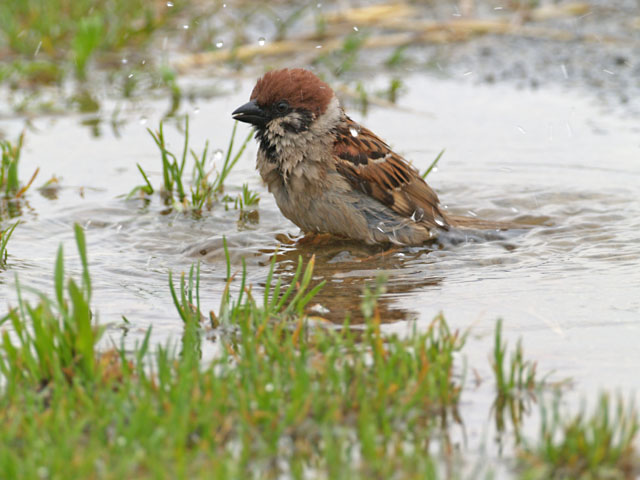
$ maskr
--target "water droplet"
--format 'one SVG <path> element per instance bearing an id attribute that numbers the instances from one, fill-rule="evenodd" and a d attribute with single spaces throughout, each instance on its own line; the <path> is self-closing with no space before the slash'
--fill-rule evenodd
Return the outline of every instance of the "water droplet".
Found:
<path id="1" fill-rule="evenodd" d="M 258 40 L 258 45 L 260 46 L 264 46 L 266 42 L 266 39 L 264 37 L 260 37 Z"/>
<path id="2" fill-rule="evenodd" d="M 183 27 L 183 29 L 187 30 L 189 29 L 189 25 L 188 24 L 184 24 Z"/>
<path id="3" fill-rule="evenodd" d="M 565 64 L 562 64 L 561 66 L 561 70 L 565 79 L 567 79 L 569 78 L 567 69 Z"/>
<path id="4" fill-rule="evenodd" d="M 502 10 L 505 8 L 501 6 L 496 6 L 498 7 L 494 7 L 494 10 Z"/>
<path id="5" fill-rule="evenodd" d="M 224 42 L 222 40 L 218 40 L 215 44 L 216 47 L 218 48 L 222 48 L 224 46 Z"/>
<path id="6" fill-rule="evenodd" d="M 140 125 L 144 125 L 148 122 L 148 118 L 146 116 L 142 116 L 139 121 Z"/>
<path id="7" fill-rule="evenodd" d="M 195 107 L 193 111 L 193 112 L 195 115 L 199 114 L 200 110 L 200 108 L 199 107 Z"/>
<path id="8" fill-rule="evenodd" d="M 34 53 L 34 57 L 37 56 L 40 50 L 42 45 L 42 41 L 39 41 L 39 42 Z"/>
<path id="9" fill-rule="evenodd" d="M 129 79 L 133 78 L 134 74 L 132 73 L 131 72 L 128 76 Z"/>
<path id="10" fill-rule="evenodd" d="M 610 75 L 615 75 L 615 72 L 611 71 L 607 69 L 603 69 L 603 72 Z"/>
<path id="11" fill-rule="evenodd" d="M 174 6 L 174 3 L 169 1 L 169 2 L 166 3 L 166 5 L 169 9 L 170 8 Z"/>
<path id="12" fill-rule="evenodd" d="M 424 216 L 424 210 L 421 208 L 417 208 L 413 213 L 411 217 L 411 221 L 412 220 L 415 222 L 419 222 Z"/>
<path id="13" fill-rule="evenodd" d="M 353 26 L 353 30 L 356 32 L 360 31 L 359 30 L 357 26 Z"/>
<path id="14" fill-rule="evenodd" d="M 317 49 L 321 49 L 322 47 L 322 45 L 316 45 L 315 49 L 316 48 Z"/>
<path id="15" fill-rule="evenodd" d="M 218 149 L 213 152 L 213 157 L 214 161 L 218 161 L 222 159 L 223 157 L 223 151 L 220 149 Z"/>
<path id="16" fill-rule="evenodd" d="M 477 214 L 473 211 L 469 210 L 468 209 L 467 214 L 473 217 L 477 217 Z"/>
<path id="17" fill-rule="evenodd" d="M 141 62 L 142 65 L 145 65 L 146 63 L 146 59 L 143 59 Z"/>
<path id="18" fill-rule="evenodd" d="M 222 6 L 222 8 L 227 8 L 227 4 L 225 2 Z"/>
<path id="19" fill-rule="evenodd" d="M 358 137 L 359 133 L 357 129 L 354 127 L 350 127 L 349 130 L 350 134 L 354 137 Z"/>
<path id="20" fill-rule="evenodd" d="M 121 63 L 123 64 L 127 64 L 128 62 L 127 58 L 122 58 Z"/>
<path id="21" fill-rule="evenodd" d="M 330 309 L 319 303 L 313 305 L 310 309 L 311 312 L 321 315 L 325 315 L 329 313 L 330 313 Z"/>
<path id="22" fill-rule="evenodd" d="M 464 73 L 463 72 L 463 76 L 468 76 L 473 74 L 473 71 L 468 71 Z"/>

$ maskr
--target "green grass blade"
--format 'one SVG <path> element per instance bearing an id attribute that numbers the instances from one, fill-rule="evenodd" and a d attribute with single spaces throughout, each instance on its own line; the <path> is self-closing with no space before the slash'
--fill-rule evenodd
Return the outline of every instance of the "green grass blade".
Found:
<path id="1" fill-rule="evenodd" d="M 223 247 L 225 256 L 226 270 L 226 280 L 229 281 L 231 277 L 231 264 L 229 251 L 227 243 L 226 236 L 223 236 Z"/>
<path id="2" fill-rule="evenodd" d="M 185 117 L 185 129 L 183 149 L 182 157 L 180 167 L 178 172 L 181 179 L 183 173 L 186 162 L 187 155 L 189 148 L 188 149 L 189 141 L 189 117 L 187 114 Z"/>
<path id="3" fill-rule="evenodd" d="M 54 271 L 54 287 L 59 310 L 63 312 L 67 309 L 66 308 L 64 302 L 64 298 L 63 294 L 64 290 L 64 268 L 63 247 L 61 244 L 58 249 Z"/>
<path id="4" fill-rule="evenodd" d="M 424 180 L 436 166 L 444 153 L 445 153 L 446 149 L 444 149 L 440 151 L 440 152 L 434 160 L 423 174 L 421 175 Z"/>
<path id="5" fill-rule="evenodd" d="M 87 301 L 90 301 L 91 295 L 91 280 L 89 272 L 87 255 L 86 246 L 86 241 L 85 237 L 84 230 L 79 224 L 75 224 L 74 227 L 76 241 L 79 255 L 81 260 L 83 272 L 82 271 L 83 283 L 83 287 L 85 290 L 87 298 Z"/>
<path id="6" fill-rule="evenodd" d="M 146 184 L 146 189 L 144 186 L 143 189 L 147 195 L 150 195 L 154 193 L 154 189 L 147 175 L 139 163 L 135 163 L 138 169 L 142 175 L 144 180 Z"/>

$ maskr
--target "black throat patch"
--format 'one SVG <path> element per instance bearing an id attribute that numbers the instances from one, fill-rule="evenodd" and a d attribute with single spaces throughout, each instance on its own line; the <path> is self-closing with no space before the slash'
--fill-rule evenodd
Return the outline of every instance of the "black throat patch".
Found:
<path id="1" fill-rule="evenodd" d="M 271 143 L 266 134 L 266 129 L 258 129 L 256 132 L 255 138 L 259 143 L 259 149 L 265 156 L 270 163 L 277 163 L 277 152 L 275 144 Z"/>

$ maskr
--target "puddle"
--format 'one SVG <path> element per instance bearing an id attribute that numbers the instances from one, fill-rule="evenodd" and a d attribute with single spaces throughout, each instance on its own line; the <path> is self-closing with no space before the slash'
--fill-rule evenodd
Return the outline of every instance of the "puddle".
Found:
<path id="1" fill-rule="evenodd" d="M 538 361 L 540 372 L 556 371 L 574 380 L 582 394 L 602 388 L 640 391 L 638 339 L 640 314 L 640 172 L 637 118 L 613 111 L 571 91 L 553 90 L 523 91 L 502 85 L 480 86 L 416 76 L 405 79 L 408 90 L 398 109 L 372 108 L 364 120 L 353 108 L 348 112 L 378 134 L 423 171 L 443 147 L 447 150 L 429 181 L 451 213 L 532 224 L 533 228 L 504 233 L 488 240 L 472 236 L 444 239 L 434 247 L 406 248 L 382 255 L 379 249 L 337 242 L 320 245 L 280 244 L 283 238 L 298 239 L 299 230 L 281 215 L 254 168 L 256 145 L 252 142 L 227 182 L 229 195 L 235 196 L 244 182 L 260 194 L 258 223 L 239 222 L 239 211 L 218 204 L 200 220 L 176 211 L 165 215 L 157 195 L 150 203 L 122 198 L 141 181 L 136 162 L 149 172 L 154 186 L 161 182 L 159 154 L 145 128 L 155 128 L 166 104 L 151 101 L 144 106 L 146 122 L 135 112 L 122 112 L 124 123 L 116 132 L 105 122 L 98 137 L 81 124 L 83 117 L 42 117 L 31 120 L 21 165 L 23 179 L 40 166 L 36 187 L 55 174 L 63 186 L 54 196 L 31 191 L 21 205 L 22 219 L 9 245 L 9 269 L 0 275 L 2 309 L 14 302 L 14 274 L 22 284 L 52 293 L 54 259 L 59 244 L 63 242 L 70 272 L 79 273 L 71 225 L 75 222 L 85 225 L 97 313 L 116 342 L 121 338 L 122 314 L 129 319 L 126 342 L 140 341 L 146 328 L 153 326 L 155 343 L 181 335 L 182 325 L 169 296 L 167 271 L 188 271 L 192 262 L 202 259 L 201 302 L 207 309 L 217 309 L 226 276 L 221 236 L 227 236 L 234 270 L 240 270 L 242 256 L 246 259 L 249 282 L 259 288 L 265 280 L 271 255 L 279 248 L 277 274 L 293 274 L 299 255 L 306 260 L 316 254 L 315 278 L 328 281 L 316 300 L 328 317 L 339 322 L 349 310 L 356 321 L 362 289 L 384 273 L 389 283 L 380 305 L 386 331 L 407 332 L 414 322 L 424 328 L 441 310 L 454 328 L 473 327 L 474 335 L 464 352 L 483 378 L 490 378 L 488 357 L 496 318 L 503 318 L 505 334 L 510 341 L 521 335 L 528 357 Z M 191 146 L 198 152 L 209 138 L 212 151 L 226 148 L 232 125 L 230 111 L 247 100 L 253 81 L 226 84 L 231 95 L 200 102 L 191 118 Z M 12 140 L 24 128 L 21 119 L 2 119 L 0 128 Z M 165 127 L 171 149 L 180 150 L 182 137 L 171 122 Z M 214 352 L 216 344 L 207 342 L 204 346 Z M 241 125 L 239 139 L 248 131 Z"/>

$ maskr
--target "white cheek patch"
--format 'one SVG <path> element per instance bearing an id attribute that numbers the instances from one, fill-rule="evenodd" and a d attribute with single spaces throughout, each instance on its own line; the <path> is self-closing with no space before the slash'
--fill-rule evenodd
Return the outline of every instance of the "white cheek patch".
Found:
<path id="1" fill-rule="evenodd" d="M 274 140 L 278 137 L 285 135 L 285 130 L 283 126 L 283 118 L 275 118 L 268 123 L 267 128 L 267 134 L 270 140 Z"/>
<path id="2" fill-rule="evenodd" d="M 338 124 L 342 115 L 342 111 L 338 99 L 335 95 L 329 103 L 325 112 L 316 119 L 312 124 L 310 129 L 317 135 L 326 135 Z"/>

